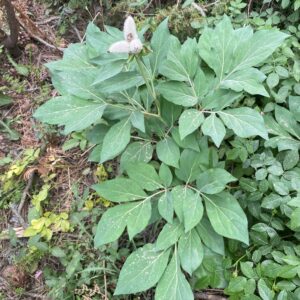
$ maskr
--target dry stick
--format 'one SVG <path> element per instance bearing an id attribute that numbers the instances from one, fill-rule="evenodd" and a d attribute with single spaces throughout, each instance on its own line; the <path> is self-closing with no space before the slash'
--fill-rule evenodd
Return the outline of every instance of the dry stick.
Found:
<path id="1" fill-rule="evenodd" d="M 249 0 L 248 2 L 247 13 L 248 18 L 252 10 L 253 0 Z"/>
<path id="2" fill-rule="evenodd" d="M 25 221 L 22 216 L 18 213 L 17 209 L 13 206 L 13 203 L 12 205 L 11 203 L 10 208 L 12 212 L 18 220 L 19 222 L 23 227 L 24 228 L 28 227 L 27 226 L 26 222 Z"/>
<path id="3" fill-rule="evenodd" d="M 44 25 L 52 21 L 60 19 L 62 17 L 57 16 L 53 16 L 49 18 L 48 19 L 35 22 L 37 25 Z"/>
<path id="4" fill-rule="evenodd" d="M 224 297 L 219 295 L 210 294 L 203 292 L 196 292 L 195 294 L 194 292 L 195 298 L 195 299 L 200 300 L 225 300 L 228 299 Z"/>
<path id="5" fill-rule="evenodd" d="M 199 5 L 194 2 L 193 1 L 192 6 L 198 11 L 199 11 L 200 14 L 204 17 L 206 17 L 206 14 L 203 8 Z"/>
<path id="6" fill-rule="evenodd" d="M 108 300 L 107 291 L 107 282 L 105 268 L 105 261 L 103 261 L 104 275 L 104 285 L 105 291 L 104 291 L 105 293 L 104 298 L 105 296 L 104 300 Z"/>
<path id="7" fill-rule="evenodd" d="M 24 190 L 21 198 L 20 203 L 18 207 L 18 210 L 17 210 L 19 214 L 20 214 L 25 203 L 25 202 L 27 195 L 28 192 L 32 185 L 33 180 L 34 176 L 34 172 L 32 172 L 29 176 L 29 178 L 26 186 Z"/>

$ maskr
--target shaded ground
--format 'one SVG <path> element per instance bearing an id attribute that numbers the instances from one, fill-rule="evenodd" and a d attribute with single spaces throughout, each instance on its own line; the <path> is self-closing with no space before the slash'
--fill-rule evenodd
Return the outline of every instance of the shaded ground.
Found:
<path id="1" fill-rule="evenodd" d="M 27 239 L 22 238 L 23 229 L 28 223 L 28 209 L 32 200 L 32 196 L 37 193 L 45 182 L 51 182 L 51 201 L 45 206 L 56 213 L 69 212 L 73 195 L 70 188 L 76 184 L 80 193 L 84 187 L 89 185 L 94 181 L 92 168 L 86 157 L 87 152 L 78 150 L 62 151 L 61 147 L 65 138 L 50 127 L 43 127 L 35 121 L 32 115 L 37 106 L 55 94 L 51 85 L 47 70 L 43 65 L 49 61 L 57 60 L 63 53 L 53 46 L 63 47 L 67 42 L 56 37 L 56 28 L 60 17 L 47 15 L 46 7 L 31 1 L 15 1 L 14 3 L 22 14 L 22 19 L 28 26 L 26 30 L 22 28 L 20 39 L 20 47 L 23 55 L 17 59 L 17 64 L 27 66 L 28 76 L 22 76 L 18 71 L 18 66 L 14 67 L 8 60 L 4 50 L 0 58 L 0 91 L 12 99 L 12 104 L 0 107 L 0 118 L 5 124 L 0 124 L 0 173 L 4 177 L 14 164 L 22 159 L 25 151 L 29 149 L 38 150 L 39 154 L 37 158 L 25 164 L 24 169 L 13 176 L 11 182 L 11 187 L 5 189 L 5 185 L 9 179 L 5 177 L 0 184 L 0 256 L 0 299 L 41 299 L 46 292 L 43 275 L 40 271 L 50 262 L 46 260 L 42 261 L 36 260 L 38 265 L 33 270 L 29 270 L 28 265 L 19 260 L 21 252 L 26 248 Z M 80 34 L 77 30 L 73 35 L 69 35 L 70 41 L 77 41 Z M 59 268 L 59 263 L 51 262 L 53 268 Z M 28 15 L 34 23 L 28 23 Z M 16 236 L 11 230 L 14 229 Z M 64 239 L 63 235 L 59 239 Z"/>

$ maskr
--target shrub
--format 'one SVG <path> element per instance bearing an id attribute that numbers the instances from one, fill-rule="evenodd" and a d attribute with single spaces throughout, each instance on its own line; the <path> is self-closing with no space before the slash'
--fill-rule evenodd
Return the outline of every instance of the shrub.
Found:
<path id="1" fill-rule="evenodd" d="M 254 33 L 250 27 L 235 29 L 226 15 L 214 29 L 206 28 L 198 41 L 188 38 L 183 44 L 169 33 L 167 20 L 163 21 L 154 32 L 151 40 L 140 54 L 129 55 L 125 53 L 108 53 L 109 46 L 124 39 L 121 30 L 107 26 L 106 32 L 102 32 L 92 24 L 88 25 L 85 44 L 72 44 L 65 52 L 62 60 L 48 64 L 54 86 L 61 95 L 50 100 L 36 111 L 35 117 L 44 122 L 64 126 L 64 134 L 85 130 L 88 140 L 95 145 L 89 159 L 102 163 L 120 157 L 120 175 L 116 178 L 92 186 L 98 194 L 116 204 L 104 213 L 97 227 L 95 235 L 95 246 L 99 247 L 118 239 L 126 228 L 131 241 L 149 226 L 160 231 L 154 243 L 152 238 L 146 237 L 146 242 L 128 257 L 120 273 L 115 295 L 137 293 L 156 286 L 156 299 L 193 299 L 193 291 L 185 275 L 196 276 L 200 288 L 202 279 L 207 282 L 201 286 L 226 287 L 224 274 L 216 269 L 224 264 L 222 258 L 225 254 L 224 237 L 229 239 L 229 249 L 234 247 L 236 240 L 244 250 L 249 244 L 248 221 L 240 202 L 246 210 L 244 190 L 252 192 L 254 183 L 248 178 L 242 177 L 249 171 L 250 163 L 249 159 L 269 137 L 262 114 L 250 97 L 258 95 L 260 99 L 270 96 L 263 83 L 266 77 L 258 68 L 283 42 L 289 35 L 275 30 L 261 30 Z M 248 280 L 244 277 L 235 277 L 242 289 L 235 290 L 229 287 L 228 293 L 241 293 Z M 267 153 L 261 158 L 276 174 L 277 166 L 265 161 Z M 263 225 L 257 226 L 257 231 L 272 232 Z M 281 132 L 274 126 L 270 134 L 277 135 Z M 265 289 L 266 281 L 259 281 L 259 289 Z M 258 178 L 264 178 L 264 171 L 259 171 Z M 267 124 L 273 124 L 273 119 L 267 117 Z M 267 143 L 276 143 L 273 138 Z M 281 123 L 288 122 L 286 117 Z"/>

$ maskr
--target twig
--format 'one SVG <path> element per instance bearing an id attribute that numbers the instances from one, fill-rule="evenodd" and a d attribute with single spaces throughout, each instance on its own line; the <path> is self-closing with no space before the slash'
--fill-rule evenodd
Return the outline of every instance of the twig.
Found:
<path id="1" fill-rule="evenodd" d="M 12 212 L 18 220 L 19 222 L 23 227 L 24 228 L 28 227 L 27 226 L 26 222 L 25 221 L 22 216 L 18 213 L 17 209 L 15 208 L 13 204 L 12 205 L 11 203 L 10 208 Z"/>
<path id="2" fill-rule="evenodd" d="M 23 192 L 17 212 L 20 214 L 25 203 L 28 192 L 32 185 L 33 180 L 34 176 L 34 172 L 32 172 L 29 176 L 29 178 L 26 186 Z"/>
<path id="3" fill-rule="evenodd" d="M 78 29 L 77 30 L 76 26 L 72 26 L 72 27 L 78 38 L 81 44 L 83 41 L 83 40 Z"/>
<path id="4" fill-rule="evenodd" d="M 206 14 L 203 8 L 199 5 L 194 2 L 193 1 L 192 6 L 198 11 L 199 11 L 200 14 L 204 17 L 206 17 Z"/>
<path id="5" fill-rule="evenodd" d="M 247 13 L 248 18 L 252 10 L 253 0 L 249 0 L 248 2 Z"/>
<path id="6" fill-rule="evenodd" d="M 202 7 L 205 7 L 206 8 L 214 5 L 220 2 L 219 1 L 219 0 L 216 1 L 208 4 L 207 4 Z"/>
<path id="7" fill-rule="evenodd" d="M 58 50 L 62 52 L 67 48 L 58 47 L 47 42 L 41 38 L 35 35 L 30 34 L 26 29 L 24 26 L 22 26 L 32 37 L 41 43 L 45 45 L 50 48 Z"/>
<path id="8" fill-rule="evenodd" d="M 204 292 L 196 292 L 195 294 L 194 292 L 195 298 L 195 299 L 200 300 L 226 300 L 228 299 L 224 297 L 219 295 L 211 294 Z"/>
<path id="9" fill-rule="evenodd" d="M 41 25 L 47 24 L 48 23 L 54 20 L 57 20 L 61 18 L 60 16 L 53 16 L 45 20 L 37 21 L 36 24 Z"/>
<path id="10" fill-rule="evenodd" d="M 108 300 L 107 291 L 107 282 L 105 268 L 105 261 L 103 261 L 104 278 L 104 288 L 105 290 L 104 293 L 105 291 L 104 300 Z"/>

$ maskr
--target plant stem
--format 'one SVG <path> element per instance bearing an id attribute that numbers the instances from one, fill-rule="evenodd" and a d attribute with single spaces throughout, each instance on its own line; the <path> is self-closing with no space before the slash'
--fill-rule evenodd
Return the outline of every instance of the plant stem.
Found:
<path id="1" fill-rule="evenodd" d="M 135 56 L 138 67 L 141 74 L 145 81 L 148 91 L 154 100 L 155 103 L 157 108 L 158 115 L 161 116 L 160 109 L 160 105 L 158 99 L 157 99 L 153 83 L 153 82 L 154 81 L 150 80 L 150 77 L 148 73 L 147 75 L 148 71 L 146 67 L 139 56 Z"/>

